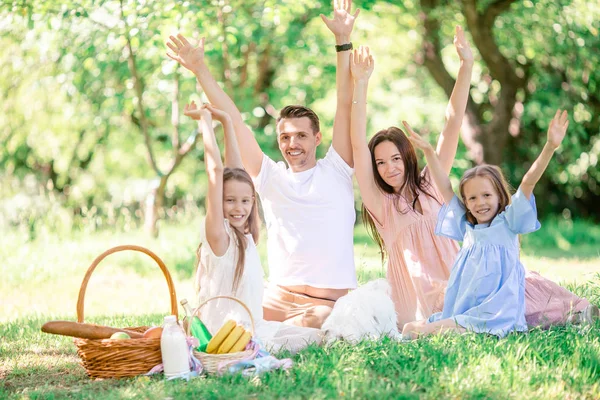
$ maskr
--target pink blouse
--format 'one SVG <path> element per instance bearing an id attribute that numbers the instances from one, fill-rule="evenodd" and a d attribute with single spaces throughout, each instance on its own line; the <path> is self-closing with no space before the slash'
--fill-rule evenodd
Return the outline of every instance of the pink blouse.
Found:
<path id="1" fill-rule="evenodd" d="M 401 330 L 405 323 L 427 318 L 443 308 L 444 294 L 452 265 L 459 250 L 458 244 L 454 240 L 434 235 L 439 210 L 444 200 L 432 183 L 428 190 L 434 198 L 424 193 L 419 193 L 418 200 L 422 209 L 421 214 L 410 205 L 404 197 L 392 195 L 381 192 L 383 211 L 383 221 L 374 220 L 378 230 L 384 242 L 388 256 L 387 277 L 392 289 L 392 296 L 397 314 L 397 324 Z"/>

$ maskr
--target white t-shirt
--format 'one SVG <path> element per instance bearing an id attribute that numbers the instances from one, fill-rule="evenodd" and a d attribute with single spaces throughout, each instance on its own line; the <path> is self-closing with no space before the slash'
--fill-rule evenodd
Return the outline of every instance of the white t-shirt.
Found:
<path id="1" fill-rule="evenodd" d="M 294 173 L 282 162 L 276 163 L 264 154 L 260 172 L 254 180 L 255 186 L 261 200 L 268 234 L 267 248 L 270 275 L 269 280 L 273 283 L 286 286 L 299 285 L 307 285 L 319 288 L 332 288 L 336 289 L 355 288 L 357 284 L 353 248 L 353 229 L 355 221 L 354 196 L 352 178 L 353 170 L 331 146 L 323 159 L 317 161 L 317 165 L 310 170 Z"/>

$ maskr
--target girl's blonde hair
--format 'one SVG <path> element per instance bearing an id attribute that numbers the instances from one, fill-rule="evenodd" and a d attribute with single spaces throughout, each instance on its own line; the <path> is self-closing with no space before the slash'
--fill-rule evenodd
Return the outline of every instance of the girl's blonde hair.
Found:
<path id="1" fill-rule="evenodd" d="M 258 211 L 256 191 L 251 178 L 247 172 L 241 168 L 225 168 L 223 174 L 223 186 L 229 179 L 248 184 L 251 188 L 253 193 L 253 204 L 243 231 L 233 226 L 231 228 L 236 239 L 237 257 L 236 265 L 232 287 L 232 292 L 235 294 L 244 271 L 245 261 L 245 251 L 247 244 L 246 234 L 251 234 L 256 245 L 259 242 L 260 222 Z M 200 273 L 201 249 L 202 243 L 200 243 L 196 251 L 197 259 L 197 266 L 196 291 L 199 291 L 200 277 Z"/>
<path id="2" fill-rule="evenodd" d="M 496 166 L 484 164 L 477 166 L 466 171 L 460 181 L 459 187 L 460 195 L 465 205 L 466 203 L 464 188 L 465 184 L 470 180 L 476 177 L 483 177 L 488 179 L 492 184 L 500 200 L 497 214 L 501 213 L 511 201 L 510 186 L 506 180 L 500 168 Z M 467 221 L 473 224 L 477 224 L 477 220 L 468 209 L 467 212 Z"/>

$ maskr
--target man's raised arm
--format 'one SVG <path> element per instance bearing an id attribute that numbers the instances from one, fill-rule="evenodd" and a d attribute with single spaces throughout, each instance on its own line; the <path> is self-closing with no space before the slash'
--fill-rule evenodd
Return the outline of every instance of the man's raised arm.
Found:
<path id="1" fill-rule="evenodd" d="M 204 38 L 201 39 L 197 47 L 192 46 L 188 40 L 182 35 L 178 33 L 177 37 L 170 36 L 171 41 L 166 44 L 172 52 L 166 54 L 172 59 L 178 62 L 184 67 L 194 73 L 209 100 L 214 106 L 230 115 L 241 152 L 242 159 L 244 167 L 251 177 L 255 177 L 259 174 L 263 158 L 263 153 L 258 144 L 253 134 L 244 122 L 242 116 L 237 107 L 232 100 L 223 90 L 211 74 L 204 60 Z"/>
<path id="2" fill-rule="evenodd" d="M 337 56 L 336 81 L 337 99 L 337 105 L 333 128 L 333 135 L 332 144 L 335 150 L 349 166 L 353 166 L 352 148 L 350 138 L 350 120 L 352 104 L 353 84 L 350 73 L 350 57 L 351 53 L 350 38 L 355 19 L 361 10 L 356 10 L 354 15 L 350 14 L 352 0 L 333 0 L 334 13 L 333 19 L 329 20 L 323 14 L 321 17 L 325 24 L 335 36 Z"/>

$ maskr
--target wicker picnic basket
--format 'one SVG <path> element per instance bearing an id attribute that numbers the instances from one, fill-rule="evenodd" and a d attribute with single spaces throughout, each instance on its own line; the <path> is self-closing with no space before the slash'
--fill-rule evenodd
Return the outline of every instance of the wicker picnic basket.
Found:
<path id="1" fill-rule="evenodd" d="M 213 354 L 202 352 L 195 350 L 193 352 L 195 357 L 199 360 L 206 371 L 213 374 L 218 372 L 218 369 L 221 364 L 227 362 L 239 361 L 251 357 L 255 350 L 247 350 L 235 353 Z M 219 299 L 228 299 L 239 303 L 249 315 L 251 324 L 251 328 L 252 338 L 255 334 L 255 323 L 250 310 L 245 303 L 235 297 L 227 296 L 216 296 L 206 300 L 195 309 L 193 315 L 198 316 L 201 320 L 201 309 L 209 302 Z M 190 336 L 190 324 L 187 325 L 187 335 Z"/>
<path id="2" fill-rule="evenodd" d="M 88 339 L 76 338 L 74 341 L 83 365 L 90 377 L 95 378 L 116 378 L 131 377 L 147 373 L 155 366 L 162 363 L 160 344 L 160 338 L 132 338 L 127 340 L 103 339 Z M 148 255 L 156 262 L 162 271 L 167 282 L 170 298 L 171 314 L 177 316 L 178 312 L 175 290 L 171 276 L 164 263 L 157 255 L 144 247 L 132 245 L 124 245 L 109 249 L 96 258 L 88 269 L 81 286 L 77 303 L 77 318 L 79 323 L 84 323 L 84 299 L 87 285 L 92 273 L 100 262 L 109 255 L 118 252 L 129 250 L 140 252 Z M 145 326 L 140 327 L 129 327 L 125 329 L 142 333 L 150 327 Z"/>

